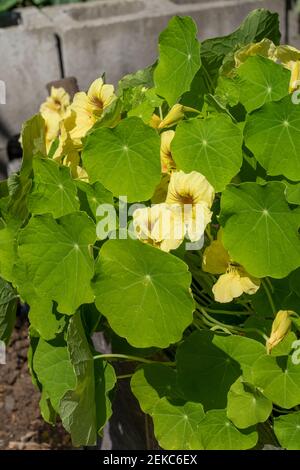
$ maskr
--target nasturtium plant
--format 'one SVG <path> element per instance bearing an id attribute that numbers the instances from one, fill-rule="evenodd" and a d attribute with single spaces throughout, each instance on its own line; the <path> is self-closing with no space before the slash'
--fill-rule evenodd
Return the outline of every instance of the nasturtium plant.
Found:
<path id="1" fill-rule="evenodd" d="M 186 450 L 261 449 L 265 443 L 300 450 L 299 417 L 300 395 L 300 245 L 299 238 L 300 216 L 300 110 L 299 87 L 300 51 L 280 43 L 278 15 L 262 9 L 251 12 L 237 31 L 229 35 L 198 42 L 196 25 L 189 17 L 174 17 L 159 37 L 158 59 L 153 65 L 122 78 L 116 88 L 97 76 L 89 89 L 70 96 L 63 88 L 53 88 L 37 115 L 25 122 L 22 133 L 23 161 L 21 171 L 0 184 L 0 339 L 8 345 L 20 301 L 29 305 L 30 339 L 29 366 L 33 381 L 41 393 L 40 407 L 43 418 L 54 425 L 59 418 L 76 446 L 95 445 L 112 413 L 117 381 L 127 380 L 145 418 L 146 427 L 152 418 L 154 434 L 161 448 Z M 120 375 L 116 362 L 127 361 L 126 374 Z M 109 350 L 100 348 L 99 336 L 110 342 Z"/>

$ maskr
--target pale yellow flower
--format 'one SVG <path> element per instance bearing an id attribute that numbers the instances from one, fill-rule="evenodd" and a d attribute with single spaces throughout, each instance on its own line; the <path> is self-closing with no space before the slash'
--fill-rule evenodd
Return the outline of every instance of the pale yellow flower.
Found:
<path id="1" fill-rule="evenodd" d="M 50 96 L 46 100 L 40 107 L 40 112 L 42 116 L 45 121 L 46 137 L 46 148 L 48 152 L 51 146 L 54 141 L 58 136 L 60 127 L 60 123 L 65 117 L 68 111 L 70 104 L 70 98 L 67 92 L 62 88 L 58 88 L 52 87 Z"/>
<path id="2" fill-rule="evenodd" d="M 293 311 L 280 310 L 277 314 L 273 322 L 272 327 L 271 334 L 266 343 L 267 353 L 269 354 L 273 348 L 281 342 L 286 336 L 289 332 L 291 327 L 291 323 L 290 315 L 294 313 Z"/>
<path id="3" fill-rule="evenodd" d="M 257 43 L 251 43 L 243 47 L 237 51 L 234 55 L 235 62 L 235 66 L 238 67 L 248 59 L 248 57 L 253 56 L 259 55 L 274 60 L 276 60 L 275 54 L 276 50 L 276 45 L 275 47 L 274 43 L 270 40 L 266 38 Z"/>
<path id="4" fill-rule="evenodd" d="M 158 127 L 160 129 L 173 126 L 174 125 L 180 121 L 184 116 L 184 106 L 180 104 L 175 104 L 170 110 L 168 114 L 165 117 L 160 123 Z"/>
<path id="5" fill-rule="evenodd" d="M 252 295 L 256 293 L 260 286 L 260 281 L 250 276 L 242 267 L 230 265 L 228 268 L 226 273 L 221 275 L 213 286 L 212 291 L 217 302 L 224 303 L 231 302 L 233 299 L 238 297 L 245 293 Z"/>
<path id="6" fill-rule="evenodd" d="M 76 124 L 71 133 L 72 139 L 82 139 L 102 115 L 104 110 L 116 99 L 116 95 L 114 93 L 114 89 L 113 85 L 104 84 L 103 80 L 99 78 L 92 83 L 87 93 L 83 92 L 79 92 L 75 94 L 71 108 L 76 112 Z"/>
<path id="7" fill-rule="evenodd" d="M 175 169 L 176 169 L 176 165 L 173 159 L 171 151 L 171 143 L 175 135 L 175 132 L 171 130 L 162 133 L 161 136 L 160 159 L 161 157 L 161 169 L 162 173 L 168 173 Z"/>
<path id="8" fill-rule="evenodd" d="M 158 129 L 161 122 L 161 121 L 160 117 L 155 114 L 152 114 L 152 116 L 149 123 L 150 127 L 155 128 L 153 129 Z"/>
<path id="9" fill-rule="evenodd" d="M 203 270 L 212 274 L 221 274 L 217 281 L 213 286 L 212 291 L 217 302 L 224 303 L 230 302 L 244 293 L 251 295 L 256 293 L 260 286 L 260 280 L 248 274 L 242 266 L 233 262 L 230 258 L 229 254 L 222 244 L 221 235 L 221 230 L 219 230 L 217 239 L 212 242 L 210 246 L 206 248 L 203 257 L 203 262 L 202 266 Z"/>
<path id="10" fill-rule="evenodd" d="M 136 209 L 133 214 L 133 226 L 136 237 L 143 242 L 149 244 L 167 252 L 177 249 L 184 239 L 184 227 L 182 217 L 182 210 L 180 206 L 170 206 L 164 203 L 158 204 L 149 207 Z"/>
<path id="11" fill-rule="evenodd" d="M 166 199 L 166 203 L 179 205 L 183 208 L 184 216 L 184 220 L 186 228 L 186 233 L 192 242 L 200 240 L 208 223 L 211 221 L 212 213 L 210 209 L 214 200 L 215 192 L 213 188 L 203 175 L 195 171 L 187 174 L 182 171 L 176 171 L 171 174 L 171 176 Z"/>

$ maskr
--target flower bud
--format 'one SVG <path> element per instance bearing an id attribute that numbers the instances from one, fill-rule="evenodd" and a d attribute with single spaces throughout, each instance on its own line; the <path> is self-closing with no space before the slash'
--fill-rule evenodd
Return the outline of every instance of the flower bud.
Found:
<path id="1" fill-rule="evenodd" d="M 180 120 L 184 117 L 184 106 L 180 104 L 175 104 L 171 109 L 167 115 L 161 122 L 158 127 L 161 129 L 166 127 L 170 127 L 174 125 Z"/>
<path id="2" fill-rule="evenodd" d="M 290 315 L 294 312 L 286 310 L 280 310 L 277 314 L 273 322 L 272 327 L 271 334 L 266 343 L 267 353 L 270 354 L 271 350 L 277 345 L 286 337 L 290 330 L 291 326 L 291 322 Z"/>

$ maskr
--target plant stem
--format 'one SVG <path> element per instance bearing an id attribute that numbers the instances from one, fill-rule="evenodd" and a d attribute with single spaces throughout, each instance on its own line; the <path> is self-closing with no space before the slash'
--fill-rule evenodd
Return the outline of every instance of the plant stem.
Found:
<path id="1" fill-rule="evenodd" d="M 119 381 L 119 379 L 125 379 L 130 378 L 134 375 L 132 374 L 123 374 L 125 375 L 120 375 L 116 377 Z"/>
<path id="2" fill-rule="evenodd" d="M 207 312 L 219 314 L 236 315 L 243 315 L 248 316 L 252 313 L 249 312 L 239 311 L 234 311 L 222 310 L 216 309 L 216 310 L 211 308 L 205 307 L 205 309 Z"/>
<path id="3" fill-rule="evenodd" d="M 266 281 L 264 280 L 262 280 L 262 284 L 266 293 L 267 297 L 273 313 L 277 312 L 276 311 L 275 304 L 274 304 L 272 296 Z"/>
<path id="4" fill-rule="evenodd" d="M 109 354 L 103 354 L 94 356 L 94 360 L 101 359 L 113 359 L 111 360 L 119 359 L 123 359 L 128 361 L 143 362 L 141 363 L 151 364 L 156 363 L 173 367 L 177 364 L 175 362 L 161 361 L 155 361 L 148 359 L 147 359 L 140 357 L 122 354 L 117 354 L 111 353 Z"/>

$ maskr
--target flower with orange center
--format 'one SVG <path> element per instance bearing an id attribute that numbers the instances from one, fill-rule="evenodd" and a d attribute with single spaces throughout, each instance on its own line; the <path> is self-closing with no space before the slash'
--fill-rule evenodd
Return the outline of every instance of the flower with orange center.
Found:
<path id="1" fill-rule="evenodd" d="M 182 207 L 184 216 L 184 221 L 186 228 L 186 233 L 190 240 L 193 242 L 200 240 L 208 223 L 211 221 L 212 213 L 210 209 L 214 199 L 215 193 L 214 189 L 203 175 L 195 171 L 187 174 L 182 171 L 174 171 L 171 175 L 166 201 L 167 204 L 176 204 Z"/>
<path id="2" fill-rule="evenodd" d="M 76 124 L 71 133 L 72 139 L 82 139 L 102 115 L 104 111 L 116 98 L 113 85 L 106 84 L 105 85 L 101 77 L 92 83 L 87 93 L 83 92 L 79 92 L 75 94 L 71 107 L 76 115 Z"/>

